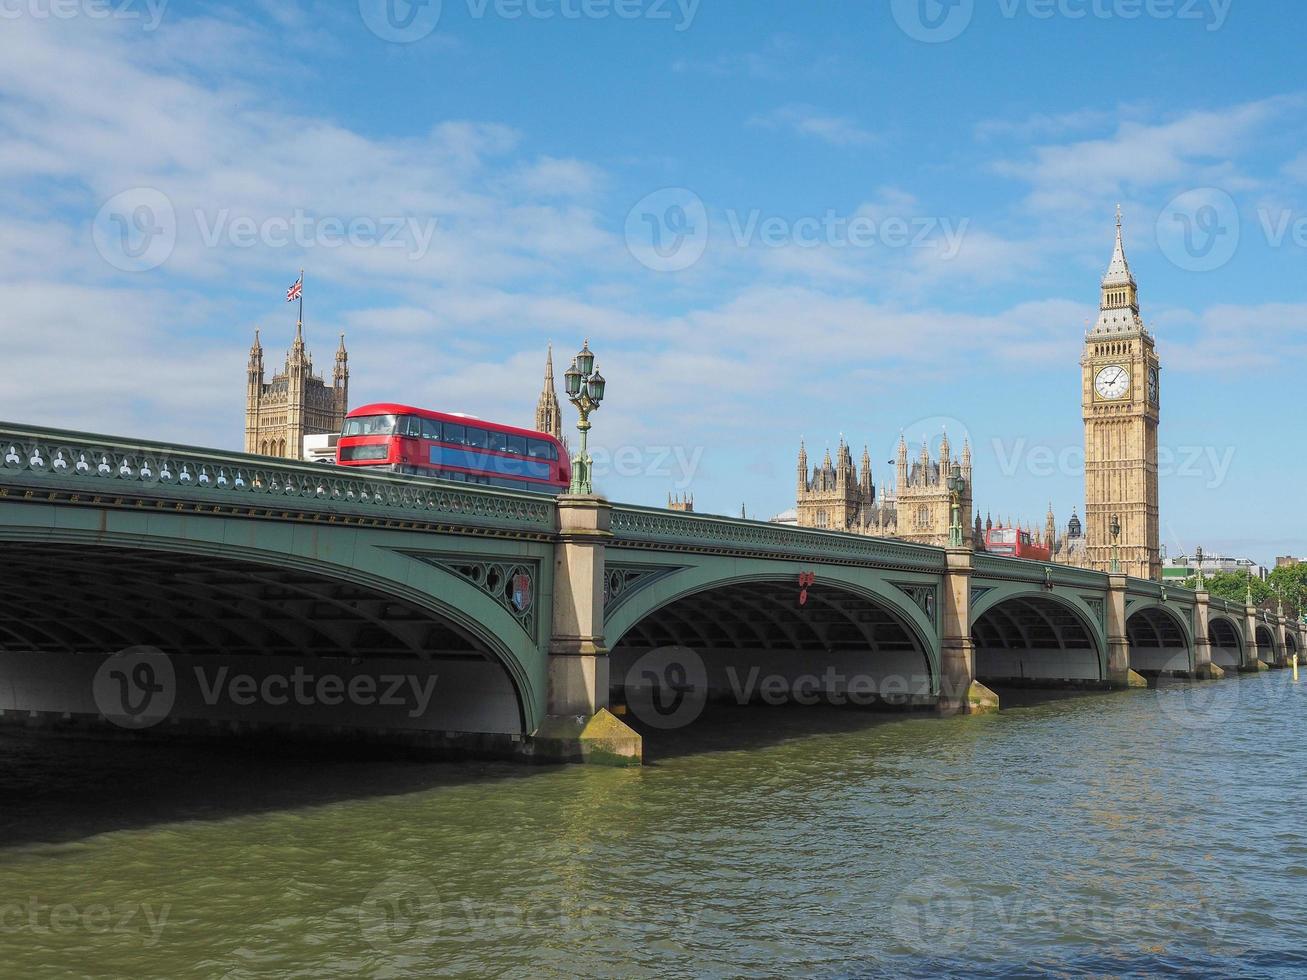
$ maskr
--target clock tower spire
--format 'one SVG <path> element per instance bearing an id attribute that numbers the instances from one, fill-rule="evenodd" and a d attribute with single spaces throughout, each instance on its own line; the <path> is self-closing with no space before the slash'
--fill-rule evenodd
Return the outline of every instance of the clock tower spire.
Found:
<path id="1" fill-rule="evenodd" d="M 1099 317 L 1087 334 L 1082 359 L 1082 398 L 1086 456 L 1085 474 L 1087 550 L 1091 566 L 1107 572 L 1111 567 L 1114 543 L 1119 551 L 1122 570 L 1135 577 L 1161 579 L 1158 480 L 1158 429 L 1160 418 L 1160 366 L 1153 339 L 1140 316 L 1138 288 L 1124 251 L 1122 211 L 1117 207 L 1115 248 L 1106 274 L 1102 279 Z M 1120 536 L 1115 543 L 1110 532 L 1114 515 L 1120 522 Z"/>

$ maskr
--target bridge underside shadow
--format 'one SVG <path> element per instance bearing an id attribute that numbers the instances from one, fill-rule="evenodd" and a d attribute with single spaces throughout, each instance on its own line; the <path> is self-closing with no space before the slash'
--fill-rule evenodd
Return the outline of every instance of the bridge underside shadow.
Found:
<path id="1" fill-rule="evenodd" d="M 1104 660 L 1089 628 L 1077 613 L 1059 601 L 1045 596 L 1024 596 L 1006 599 L 979 615 L 972 628 L 977 680 L 990 687 L 1079 687 L 1094 688 L 1108 686 Z"/>
<path id="2" fill-rule="evenodd" d="M 1212 617 L 1209 623 L 1209 640 L 1211 647 L 1211 658 L 1213 663 L 1222 669 L 1237 670 L 1244 664 L 1244 646 L 1238 630 L 1232 622 L 1224 618 Z"/>
<path id="3" fill-rule="evenodd" d="M 482 737 L 490 743 L 524 733 L 523 708 L 514 681 L 490 648 L 468 630 L 431 609 L 360 584 L 302 567 L 143 549 L 44 544 L 4 543 L 0 585 L 0 707 L 5 721 L 65 723 L 115 722 L 122 728 L 155 732 L 292 731 L 310 737 L 388 733 L 423 738 Z M 143 658 L 148 660 L 156 714 L 135 716 L 142 691 L 132 690 Z M 106 680 L 107 656 L 126 650 L 126 667 Z"/>
<path id="4" fill-rule="evenodd" d="M 657 704 L 673 688 L 683 702 L 778 705 L 847 705 L 893 707 L 933 706 L 938 698 L 938 684 L 926 648 L 909 624 L 885 605 L 863 595 L 825 584 L 812 585 L 803 604 L 794 580 L 737 582 L 682 596 L 645 615 L 614 643 L 611 653 L 611 694 L 615 704 Z"/>
<path id="5" fill-rule="evenodd" d="M 1134 613 L 1127 619 L 1127 629 L 1131 669 L 1145 676 L 1154 677 L 1163 675 L 1190 676 L 1194 670 L 1193 660 L 1188 640 L 1183 629 L 1172 613 L 1158 608 L 1147 608 Z"/>
<path id="6" fill-rule="evenodd" d="M 1278 663 L 1281 659 L 1282 652 L 1274 634 L 1271 629 L 1263 626 L 1257 626 L 1256 635 L 1258 647 L 1258 656 L 1260 660 L 1270 664 Z"/>

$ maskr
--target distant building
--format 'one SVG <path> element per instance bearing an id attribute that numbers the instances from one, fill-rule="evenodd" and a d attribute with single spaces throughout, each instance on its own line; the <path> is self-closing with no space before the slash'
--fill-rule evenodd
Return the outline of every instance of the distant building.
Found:
<path id="1" fill-rule="evenodd" d="M 1204 554 L 1201 566 L 1204 575 L 1212 575 L 1220 573 L 1233 573 L 1246 576 L 1251 570 L 1254 577 L 1264 580 L 1269 576 L 1269 570 L 1248 558 L 1237 558 Z M 1198 571 L 1198 562 L 1194 558 L 1187 556 L 1177 556 L 1163 559 L 1163 580 L 1176 580 L 1185 579 L 1195 576 Z"/>
<path id="2" fill-rule="evenodd" d="M 258 330 L 250 351 L 247 375 L 247 409 L 245 433 L 245 452 L 292 459 L 303 459 L 305 436 L 340 434 L 348 408 L 348 358 L 343 333 L 337 351 L 332 385 L 328 387 L 323 378 L 314 374 L 312 358 L 306 349 L 301 322 L 281 372 L 265 383 L 264 357 Z"/>
<path id="3" fill-rule="evenodd" d="M 1276 558 L 1276 568 L 1287 567 L 1292 567 L 1303 564 L 1304 560 L 1290 556 L 1284 556 Z"/>
<path id="4" fill-rule="evenodd" d="M 318 434 L 305 436 L 303 440 L 302 457 L 305 461 L 336 464 L 337 448 L 340 436 L 338 432 L 331 434 Z"/>
<path id="5" fill-rule="evenodd" d="M 689 494 L 677 495 L 669 494 L 668 501 L 668 509 L 674 511 L 693 513 L 695 509 L 693 495 Z"/>
<path id="6" fill-rule="evenodd" d="M 771 518 L 769 523 L 791 526 L 798 526 L 798 513 L 796 509 L 789 509 Z"/>
<path id="7" fill-rule="evenodd" d="M 947 434 L 943 435 L 938 458 L 932 458 L 928 444 L 924 439 L 919 454 L 910 465 L 907 441 L 901 436 L 896 459 L 896 481 L 893 489 L 880 493 L 874 482 L 869 451 L 864 447 L 860 468 L 854 464 L 849 445 L 841 437 L 835 461 L 827 450 L 823 463 L 809 471 L 805 445 L 799 449 L 796 512 L 798 526 L 853 532 L 866 535 L 897 538 L 915 543 L 947 546 L 952 515 L 948 480 L 955 469 L 965 482 L 960 497 L 961 522 L 965 539 L 972 537 L 972 458 L 969 442 L 964 443 L 960 459 L 952 457 Z"/>

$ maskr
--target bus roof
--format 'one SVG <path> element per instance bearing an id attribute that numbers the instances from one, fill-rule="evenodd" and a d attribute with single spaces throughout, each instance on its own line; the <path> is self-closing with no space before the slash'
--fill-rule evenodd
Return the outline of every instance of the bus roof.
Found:
<path id="1" fill-rule="evenodd" d="M 412 415 L 457 424 L 473 424 L 486 429 L 538 439 L 542 438 L 562 446 L 560 442 L 548 433 L 488 421 L 464 414 L 438 412 L 399 403 L 374 403 L 356 408 L 348 413 L 347 418 L 381 415 Z"/>

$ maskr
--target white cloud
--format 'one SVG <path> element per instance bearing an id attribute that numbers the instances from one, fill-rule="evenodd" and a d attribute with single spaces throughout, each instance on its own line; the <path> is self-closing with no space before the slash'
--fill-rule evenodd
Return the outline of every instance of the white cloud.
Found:
<path id="1" fill-rule="evenodd" d="M 1151 188 L 1216 182 L 1229 190 L 1252 185 L 1231 163 L 1249 153 L 1257 134 L 1301 109 L 1302 99 L 1283 95 L 1218 110 L 1192 111 L 1163 123 L 1124 121 L 1111 135 L 1095 139 L 1035 147 L 1031 156 L 997 161 L 995 172 L 1032 185 L 1028 204 L 1034 209 L 1077 210 L 1122 196 L 1128 188 Z"/>
<path id="2" fill-rule="evenodd" d="M 748 121 L 749 125 L 767 129 L 788 131 L 804 137 L 815 138 L 838 147 L 864 146 L 876 143 L 877 137 L 873 133 L 863 128 L 854 120 L 847 117 L 825 113 L 815 107 L 801 104 L 790 104 L 778 108 L 770 113 L 752 116 Z"/>

